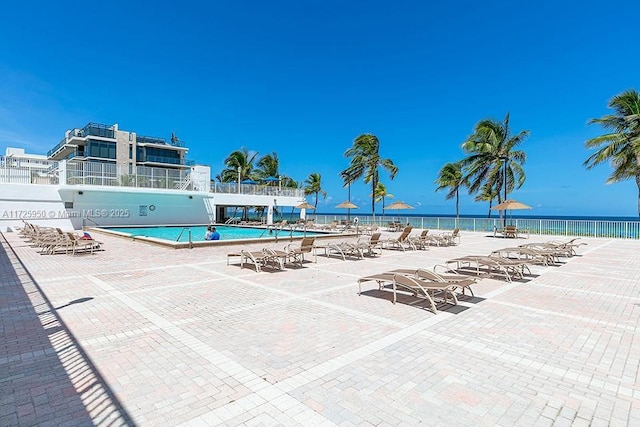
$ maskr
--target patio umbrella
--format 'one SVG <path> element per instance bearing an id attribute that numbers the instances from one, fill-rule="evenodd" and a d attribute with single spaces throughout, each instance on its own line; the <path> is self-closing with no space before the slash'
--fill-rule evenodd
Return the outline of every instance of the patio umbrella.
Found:
<path id="1" fill-rule="evenodd" d="M 314 207 L 314 206 L 309 204 L 308 202 L 304 201 L 304 202 L 296 206 L 295 207 L 295 208 L 302 209 L 313 209 Z"/>
<path id="2" fill-rule="evenodd" d="M 532 209 L 532 207 L 512 199 L 509 199 L 491 208 L 491 210 L 502 211 L 507 211 L 507 210 L 511 211 L 511 222 L 512 220 L 512 210 Z M 506 222 L 506 214 L 505 216 L 505 224 Z"/>
<path id="3" fill-rule="evenodd" d="M 261 180 L 266 183 L 270 183 L 279 182 L 280 180 L 278 177 L 270 176 L 263 179 Z"/>
<path id="4" fill-rule="evenodd" d="M 385 209 L 394 209 L 398 210 L 405 209 L 413 209 L 413 207 L 403 202 L 399 201 L 393 203 L 392 204 L 385 207 Z"/>
<path id="5" fill-rule="evenodd" d="M 246 179 L 241 182 L 243 184 L 256 184 L 258 183 L 254 180 L 250 179 Z"/>
<path id="6" fill-rule="evenodd" d="M 349 201 L 346 201 L 336 205 L 336 208 L 355 209 L 359 208 L 358 207 L 358 206 Z"/>
<path id="7" fill-rule="evenodd" d="M 335 206 L 337 207 L 335 208 L 342 208 L 347 209 L 347 222 L 350 222 L 350 210 L 352 209 L 356 209 L 359 207 L 350 201 L 345 201 Z"/>
<path id="8" fill-rule="evenodd" d="M 413 209 L 413 207 L 403 202 L 399 201 L 393 203 L 392 204 L 385 207 L 385 209 L 394 209 L 398 210 L 403 209 Z"/>

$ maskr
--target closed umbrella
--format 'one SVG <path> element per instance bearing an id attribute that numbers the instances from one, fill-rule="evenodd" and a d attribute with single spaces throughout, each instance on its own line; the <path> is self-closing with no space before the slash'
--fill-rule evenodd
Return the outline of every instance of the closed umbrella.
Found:
<path id="1" fill-rule="evenodd" d="M 491 210 L 502 211 L 507 211 L 507 210 L 511 211 L 511 222 L 512 220 L 512 210 L 532 209 L 532 207 L 522 203 L 515 200 L 509 199 L 491 208 Z M 505 223 L 506 221 L 506 214 L 505 216 Z"/>

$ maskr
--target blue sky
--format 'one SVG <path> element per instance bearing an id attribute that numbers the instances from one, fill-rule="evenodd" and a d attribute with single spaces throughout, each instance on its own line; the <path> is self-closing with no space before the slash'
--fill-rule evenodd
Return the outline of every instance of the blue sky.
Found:
<path id="1" fill-rule="evenodd" d="M 509 111 L 513 131 L 531 130 L 531 137 L 520 147 L 527 152 L 526 184 L 509 196 L 533 206 L 530 215 L 574 215 L 637 216 L 637 187 L 633 181 L 606 186 L 609 165 L 588 171 L 581 165 L 589 154 L 583 142 L 603 132 L 587 120 L 608 114 L 607 100 L 628 88 L 640 89 L 640 62 L 637 19 L 640 1 L 441 2 L 405 1 L 328 1 L 316 2 L 286 1 L 182 2 L 11 2 L 4 5 L 0 23 L 0 148 L 17 145 L 35 153 L 45 153 L 63 137 L 65 130 L 92 122 L 114 124 L 139 134 L 169 138 L 172 131 L 190 147 L 189 158 L 211 166 L 213 176 L 223 168 L 223 160 L 230 152 L 243 146 L 262 154 L 278 152 L 282 172 L 302 182 L 312 171 L 320 173 L 328 198 L 319 202 L 319 211 L 339 211 L 332 207 L 348 197 L 338 173 L 349 164 L 344 154 L 358 135 L 372 132 L 381 140 L 381 155 L 395 161 L 400 171 L 392 182 L 383 171 L 381 178 L 395 198 L 416 206 L 412 213 L 454 214 L 454 202 L 445 200 L 445 191 L 435 192 L 434 180 L 443 164 L 463 158 L 460 146 L 478 121 L 485 118 L 502 120 Z M 370 188 L 360 183 L 352 185 L 352 201 L 370 212 Z M 489 206 L 462 194 L 460 213 L 485 215 Z"/>

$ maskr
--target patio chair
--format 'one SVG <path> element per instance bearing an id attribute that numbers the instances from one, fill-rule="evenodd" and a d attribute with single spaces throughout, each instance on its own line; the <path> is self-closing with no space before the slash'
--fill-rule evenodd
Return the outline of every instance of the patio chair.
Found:
<path id="1" fill-rule="evenodd" d="M 346 260 L 346 256 L 351 256 L 360 259 L 364 258 L 363 249 L 355 243 L 344 241 L 342 242 L 334 243 L 330 243 L 322 245 L 314 245 L 313 249 L 317 253 L 318 250 L 323 250 L 325 255 L 325 256 L 329 257 L 333 254 L 339 255 L 342 259 L 342 260 Z"/>
<path id="2" fill-rule="evenodd" d="M 314 250 L 315 236 L 310 237 L 305 237 L 301 240 L 299 248 L 291 244 L 287 245 L 284 249 L 289 259 L 292 263 L 299 262 L 301 267 L 305 258 L 305 254 L 311 253 L 315 254 Z"/>
<path id="3" fill-rule="evenodd" d="M 320 224 L 316 225 L 316 229 L 320 230 L 324 230 L 337 231 L 338 227 L 338 222 L 339 221 L 335 220 L 328 224 Z"/>
<path id="4" fill-rule="evenodd" d="M 262 251 L 248 251 L 244 249 L 240 251 L 241 257 L 240 267 L 243 268 L 245 263 L 252 264 L 257 272 L 261 272 L 262 267 L 266 266 L 268 257 L 269 256 Z"/>
<path id="5" fill-rule="evenodd" d="M 460 244 L 460 228 L 456 228 L 451 232 L 444 232 L 438 235 L 434 235 L 435 240 L 439 246 L 442 245 L 451 246 L 455 245 Z"/>
<path id="6" fill-rule="evenodd" d="M 89 252 L 92 254 L 97 250 L 101 249 L 102 243 L 92 238 L 88 239 L 85 239 L 72 232 L 67 232 L 66 234 L 68 243 L 73 255 L 77 254 L 79 252 Z"/>
<path id="7" fill-rule="evenodd" d="M 468 255 L 461 257 L 455 258 L 445 261 L 444 265 L 452 271 L 474 274 L 479 277 L 484 275 L 493 277 L 497 275 L 503 277 L 507 282 L 512 282 L 512 277 L 524 278 L 525 267 L 528 268 L 526 261 L 520 260 L 511 260 L 495 256 L 477 255 Z M 455 264 L 455 268 L 451 267 Z"/>
<path id="8" fill-rule="evenodd" d="M 405 245 L 409 247 L 414 250 L 416 250 L 415 244 L 409 240 L 409 236 L 413 227 L 409 225 L 405 227 L 400 235 L 396 238 L 391 238 L 387 239 L 386 244 L 387 242 L 387 247 L 391 246 L 393 248 L 397 248 L 401 249 L 405 252 Z"/>
<path id="9" fill-rule="evenodd" d="M 555 250 L 562 256 L 570 257 L 577 255 L 576 248 L 583 245 L 587 245 L 588 244 L 583 242 L 579 243 L 574 242 L 580 238 L 574 238 L 567 241 L 550 241 L 539 243 L 532 243 L 520 245 L 518 246 L 525 247 L 530 247 L 542 249 L 551 249 Z"/>
<path id="10" fill-rule="evenodd" d="M 533 246 L 519 246 L 517 247 L 511 247 L 503 248 L 492 251 L 491 255 L 496 255 L 504 258 L 525 260 L 533 264 L 540 264 L 545 266 L 559 264 L 559 257 L 561 253 L 553 249 L 538 248 Z"/>
<path id="11" fill-rule="evenodd" d="M 366 226 L 362 229 L 363 234 L 371 235 L 371 236 L 375 233 L 376 233 L 379 228 L 377 224 L 375 223 L 372 224 L 368 226 Z"/>
<path id="12" fill-rule="evenodd" d="M 458 301 L 454 291 L 455 285 L 445 282 L 426 280 L 421 279 L 417 277 L 411 277 L 407 275 L 389 272 L 362 277 L 358 279 L 359 289 L 359 295 L 362 293 L 361 288 L 361 284 L 368 281 L 375 281 L 381 290 L 385 288 L 388 284 L 392 284 L 393 298 L 393 304 L 397 303 L 397 294 L 398 288 L 403 289 L 411 293 L 416 297 L 426 299 L 435 315 L 438 313 L 434 300 L 435 293 L 442 293 L 444 296 L 444 300 L 447 304 L 450 298 L 452 305 L 456 305 Z"/>
<path id="13" fill-rule="evenodd" d="M 413 276 L 425 280 L 435 281 L 449 283 L 461 289 L 463 295 L 465 295 L 465 290 L 468 289 L 473 297 L 474 295 L 471 285 L 477 284 L 477 279 L 473 277 L 463 275 L 451 270 L 447 268 L 447 272 L 442 274 L 435 271 L 436 265 L 433 270 L 429 270 L 420 268 L 416 269 L 396 269 L 389 272 Z"/>
<path id="14" fill-rule="evenodd" d="M 576 248 L 580 246 L 586 245 L 588 244 L 584 242 L 576 243 L 576 241 L 581 238 L 577 237 L 571 239 L 567 241 L 549 241 L 545 243 L 552 247 L 559 249 L 568 249 L 569 253 L 573 256 L 577 255 Z"/>
<path id="15" fill-rule="evenodd" d="M 416 248 L 421 249 L 429 249 L 430 243 L 439 244 L 433 237 L 429 235 L 429 229 L 425 229 L 417 236 L 409 236 L 409 240 L 413 243 Z"/>
<path id="16" fill-rule="evenodd" d="M 381 236 L 381 232 L 373 233 L 369 239 L 364 240 L 361 238 L 356 242 L 356 246 L 357 246 L 361 249 L 363 253 L 365 252 L 370 255 L 376 255 L 375 249 L 378 248 L 380 249 L 380 255 L 382 252 L 382 241 L 380 240 Z"/>

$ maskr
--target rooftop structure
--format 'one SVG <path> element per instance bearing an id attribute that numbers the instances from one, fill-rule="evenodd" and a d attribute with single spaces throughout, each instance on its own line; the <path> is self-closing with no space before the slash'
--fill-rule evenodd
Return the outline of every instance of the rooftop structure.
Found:
<path id="1" fill-rule="evenodd" d="M 65 136 L 58 144 L 47 153 L 47 157 L 51 160 L 71 160 L 104 162 L 119 165 L 161 167 L 180 169 L 187 169 L 193 165 L 193 161 L 185 160 L 188 149 L 174 134 L 169 141 L 162 138 L 138 135 L 136 132 L 120 130 L 117 124 L 111 125 L 89 123 L 82 128 L 76 128 L 66 131 Z"/>

